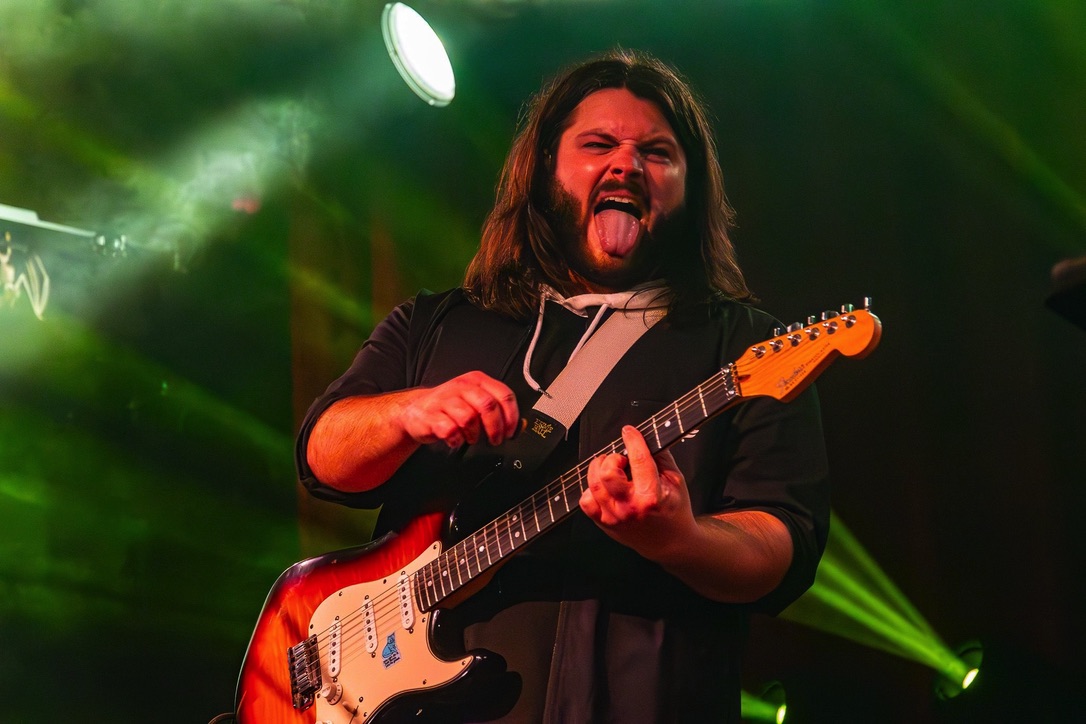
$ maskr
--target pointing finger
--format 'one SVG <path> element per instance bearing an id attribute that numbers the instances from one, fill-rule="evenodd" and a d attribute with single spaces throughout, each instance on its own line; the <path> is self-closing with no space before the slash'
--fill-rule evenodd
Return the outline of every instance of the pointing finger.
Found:
<path id="1" fill-rule="evenodd" d="M 657 473 L 656 464 L 641 433 L 635 427 L 627 425 L 622 428 L 622 437 L 626 447 L 626 455 L 629 461 L 631 480 L 651 481 L 656 479 Z"/>

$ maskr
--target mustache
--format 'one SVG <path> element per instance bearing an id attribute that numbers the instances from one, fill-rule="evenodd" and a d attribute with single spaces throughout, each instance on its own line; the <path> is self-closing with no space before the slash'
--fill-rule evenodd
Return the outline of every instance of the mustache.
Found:
<path id="1" fill-rule="evenodd" d="M 643 202 L 647 202 L 644 185 L 640 182 L 621 179 L 609 178 L 602 181 L 594 191 L 593 195 L 593 199 L 597 199 L 606 194 L 621 191 L 627 192 L 635 196 Z"/>

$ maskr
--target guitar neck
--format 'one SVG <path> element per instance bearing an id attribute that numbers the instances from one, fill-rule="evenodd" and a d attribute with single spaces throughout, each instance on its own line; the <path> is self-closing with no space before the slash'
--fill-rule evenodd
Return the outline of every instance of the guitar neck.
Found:
<path id="1" fill-rule="evenodd" d="M 578 502 L 587 485 L 587 472 L 590 461 L 599 455 L 624 451 L 623 441 L 617 439 L 484 527 L 454 545 L 417 571 L 414 586 L 416 604 L 424 611 L 432 609 L 515 552 L 562 521 L 578 508 Z M 723 368 L 709 379 L 637 426 L 653 454 L 666 449 L 738 400 L 740 396 L 733 364 Z"/>
<path id="2" fill-rule="evenodd" d="M 806 388 L 836 356 L 864 357 L 878 345 L 881 335 L 881 321 L 867 309 L 856 310 L 847 304 L 840 313 L 824 312 L 819 322 L 810 317 L 808 326 L 791 325 L 788 331 L 749 348 L 741 357 L 638 426 L 652 453 L 662 451 L 741 398 L 765 396 L 788 402 Z M 459 542 L 416 571 L 413 587 L 416 606 L 427 612 L 536 537 L 543 534 L 578 508 L 578 500 L 587 486 L 587 466 L 597 455 L 623 451 L 623 443 L 619 438 L 483 528 Z"/>

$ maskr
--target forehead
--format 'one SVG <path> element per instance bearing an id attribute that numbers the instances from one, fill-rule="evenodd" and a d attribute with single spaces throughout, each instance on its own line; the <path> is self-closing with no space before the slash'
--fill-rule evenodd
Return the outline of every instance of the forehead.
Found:
<path id="1" fill-rule="evenodd" d="M 589 94 L 576 106 L 570 115 L 564 135 L 598 131 L 621 137 L 665 136 L 675 140 L 675 133 L 662 111 L 656 103 L 640 97 L 625 88 L 606 88 Z"/>

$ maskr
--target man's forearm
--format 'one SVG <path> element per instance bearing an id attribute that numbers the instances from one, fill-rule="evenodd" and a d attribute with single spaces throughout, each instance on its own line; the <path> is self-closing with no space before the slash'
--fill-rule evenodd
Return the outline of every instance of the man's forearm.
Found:
<path id="1" fill-rule="evenodd" d="M 316 477 L 327 485 L 348 492 L 369 490 L 383 483 L 423 444 L 442 442 L 451 449 L 482 441 L 497 445 L 513 436 L 518 430 L 519 417 L 515 395 L 506 385 L 478 371 L 471 371 L 431 388 L 421 387 L 379 395 L 352 397 L 337 401 L 322 414 L 311 432 L 307 448 L 307 460 Z"/>
<path id="2" fill-rule="evenodd" d="M 418 390 L 408 390 L 383 395 L 343 398 L 323 412 L 310 434 L 307 447 L 307 460 L 316 477 L 325 484 L 343 491 L 350 492 L 369 490 L 385 482 L 419 446 L 406 432 L 399 422 L 404 407 Z"/>
<path id="3" fill-rule="evenodd" d="M 696 519 L 696 532 L 682 540 L 677 540 L 655 559 L 667 570 L 700 594 L 717 601 L 737 603 L 752 602 L 768 594 L 781 582 L 791 563 L 793 552 L 791 536 L 786 526 L 776 517 L 763 511 L 736 511 L 710 516 L 701 516 Z"/>

